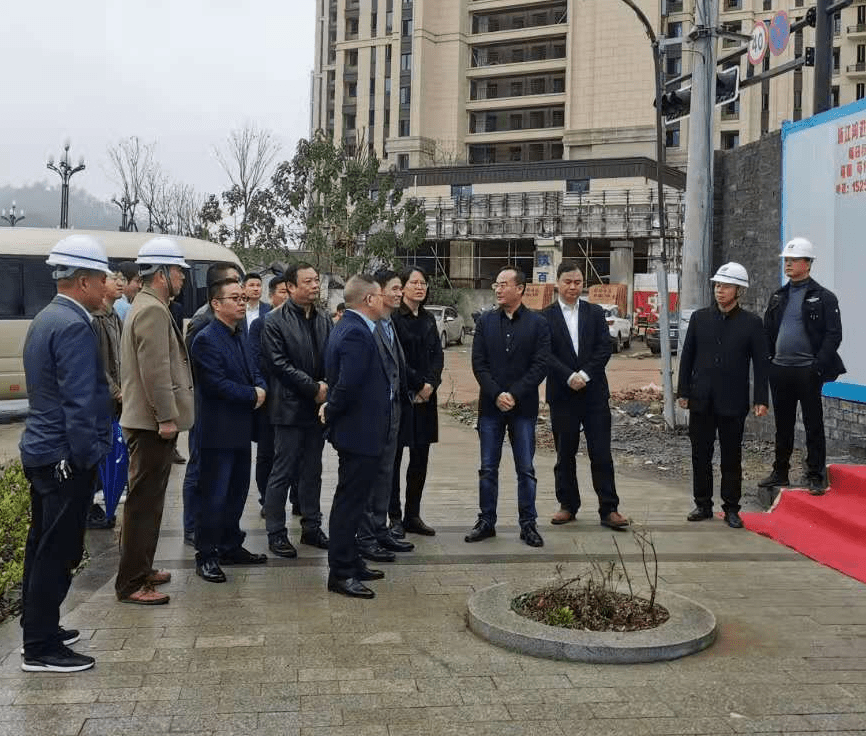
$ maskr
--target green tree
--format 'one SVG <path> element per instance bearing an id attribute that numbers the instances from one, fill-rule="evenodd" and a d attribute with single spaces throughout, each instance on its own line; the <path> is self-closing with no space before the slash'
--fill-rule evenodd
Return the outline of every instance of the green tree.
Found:
<path id="1" fill-rule="evenodd" d="M 394 264 L 397 250 L 413 250 L 424 240 L 426 228 L 423 208 L 418 200 L 404 197 L 394 170 L 381 171 L 379 157 L 365 144 L 363 135 L 354 149 L 335 144 L 332 138 L 319 131 L 309 140 L 298 141 L 295 157 L 277 166 L 271 184 L 277 214 L 290 220 L 294 223 L 293 238 L 317 267 L 346 276 L 380 266 Z"/>

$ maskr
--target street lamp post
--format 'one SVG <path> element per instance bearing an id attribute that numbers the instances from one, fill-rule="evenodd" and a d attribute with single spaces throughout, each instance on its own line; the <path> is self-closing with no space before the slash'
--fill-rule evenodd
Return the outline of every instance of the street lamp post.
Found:
<path id="1" fill-rule="evenodd" d="M 139 202 L 138 198 L 132 201 L 124 194 L 118 202 L 117 198 L 112 198 L 112 202 L 120 208 L 122 217 L 122 223 L 119 229 L 122 232 L 139 231 L 134 220 L 134 210 Z"/>
<path id="2" fill-rule="evenodd" d="M 0 217 L 7 222 L 13 227 L 25 218 L 24 209 L 17 211 L 21 214 L 16 214 L 16 203 L 14 200 L 8 215 L 4 208 Z"/>
<path id="3" fill-rule="evenodd" d="M 623 0 L 637 16 L 644 28 L 652 47 L 655 88 L 655 104 L 657 177 L 659 217 L 660 259 L 657 276 L 659 303 L 659 323 L 662 360 L 663 412 L 666 423 L 672 429 L 675 425 L 675 415 L 670 341 L 667 243 L 666 238 L 666 219 L 664 189 L 664 173 L 666 166 L 666 142 L 664 138 L 664 125 L 662 111 L 662 96 L 664 89 L 664 83 L 662 75 L 662 45 L 655 33 L 647 17 L 633 0 Z"/>
<path id="4" fill-rule="evenodd" d="M 69 155 L 70 141 L 67 139 L 64 144 L 64 152 L 60 161 L 55 164 L 53 155 L 50 155 L 47 163 L 47 168 L 57 173 L 61 179 L 61 202 L 60 229 L 68 229 L 69 189 L 69 181 L 72 176 L 85 168 L 84 157 L 80 157 L 77 165 L 73 167 L 69 162 Z"/>

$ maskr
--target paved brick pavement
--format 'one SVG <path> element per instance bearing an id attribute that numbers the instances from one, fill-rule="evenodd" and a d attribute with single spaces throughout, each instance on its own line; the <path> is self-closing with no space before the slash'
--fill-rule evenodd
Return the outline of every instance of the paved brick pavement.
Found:
<path id="1" fill-rule="evenodd" d="M 577 572 L 589 555 L 612 560 L 611 532 L 600 527 L 590 500 L 576 523 L 554 528 L 547 521 L 554 508 L 551 455 L 538 456 L 540 528 L 547 544 L 534 550 L 518 542 L 513 466 L 505 457 L 498 537 L 472 546 L 462 540 L 475 518 L 478 450 L 474 431 L 444 417 L 441 443 L 434 449 L 423 515 L 439 531 L 435 538 L 414 538 L 418 550 L 385 567 L 387 579 L 373 584 L 378 597 L 369 603 L 327 594 L 325 552 L 301 546 L 298 560 L 274 560 L 257 568 L 227 568 L 228 584 L 211 585 L 194 576 L 193 551 L 181 543 L 179 498 L 183 467 L 173 468 L 158 563 L 174 572 L 169 606 L 137 607 L 116 603 L 112 585 L 117 553 L 110 532 L 95 532 L 89 543 L 96 559 L 76 582 L 62 623 L 83 630 L 77 648 L 98 658 L 94 670 L 70 676 L 21 673 L 17 621 L 0 626 L 0 734 L 196 734 L 380 736 L 523 736 L 775 733 L 866 733 L 866 598 L 861 584 L 746 531 L 731 531 L 718 520 L 691 525 L 684 521 L 690 505 L 687 479 L 670 485 L 619 473 L 622 511 L 652 527 L 658 545 L 663 587 L 698 599 L 715 610 L 721 627 L 717 643 L 702 653 L 673 662 L 644 665 L 599 666 L 541 660 L 498 649 L 475 637 L 465 626 L 466 597 L 475 590 L 502 580 L 524 581 L 530 587 L 551 576 L 557 563 Z M 266 551 L 263 525 L 252 497 L 244 521 L 251 550 Z M 618 537 L 634 576 L 639 574 L 638 551 L 626 534 Z M 325 507 L 335 480 L 335 457 L 328 451 L 325 463 Z"/>

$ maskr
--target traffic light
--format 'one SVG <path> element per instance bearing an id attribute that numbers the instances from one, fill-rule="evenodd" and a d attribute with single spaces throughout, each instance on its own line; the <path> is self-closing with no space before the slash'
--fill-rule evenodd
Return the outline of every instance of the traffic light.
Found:
<path id="1" fill-rule="evenodd" d="M 739 84 L 740 70 L 738 65 L 729 69 L 717 72 L 716 77 L 715 103 L 717 106 L 733 102 L 739 98 Z"/>
<path id="2" fill-rule="evenodd" d="M 814 67 L 815 63 L 815 47 L 806 47 L 804 57 L 804 66 L 809 67 Z"/>
<path id="3" fill-rule="evenodd" d="M 662 98 L 662 114 L 666 124 L 672 123 L 687 117 L 690 113 L 692 89 L 690 85 L 674 91 L 663 93 Z M 739 98 L 739 81 L 740 71 L 738 66 L 733 68 L 716 72 L 716 79 L 715 105 L 729 104 Z"/>

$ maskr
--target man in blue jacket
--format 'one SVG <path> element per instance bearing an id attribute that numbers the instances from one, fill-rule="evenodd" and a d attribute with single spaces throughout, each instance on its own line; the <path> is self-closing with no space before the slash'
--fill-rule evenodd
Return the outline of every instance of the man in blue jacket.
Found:
<path id="1" fill-rule="evenodd" d="M 775 421 L 775 458 L 771 474 L 758 484 L 762 487 L 789 486 L 789 466 L 794 444 L 797 407 L 799 402 L 806 438 L 806 465 L 802 483 L 812 495 L 823 495 L 827 487 L 826 460 L 826 442 L 823 418 L 822 392 L 824 383 L 835 381 L 846 370 L 838 351 L 842 338 L 841 317 L 837 297 L 811 277 L 811 267 L 816 255 L 813 244 L 804 237 L 795 237 L 786 244 L 781 254 L 788 282 L 771 296 L 764 317 L 764 328 L 771 362 L 770 379 Z"/>
<path id="2" fill-rule="evenodd" d="M 472 368 L 480 389 L 478 416 L 481 462 L 479 477 L 480 512 L 476 524 L 465 538 L 465 542 L 477 542 L 495 535 L 499 466 L 504 438 L 508 430 L 517 477 L 517 486 L 520 539 L 530 546 L 540 547 L 544 544 L 536 526 L 536 478 L 533 463 L 535 447 L 535 429 L 539 405 L 538 387 L 546 375 L 550 349 L 550 336 L 546 319 L 523 306 L 522 301 L 525 288 L 525 275 L 517 267 L 507 266 L 500 270 L 493 285 L 499 309 L 486 313 L 479 319 L 472 345 Z"/>
<path id="3" fill-rule="evenodd" d="M 346 312 L 331 332 L 325 354 L 327 401 L 320 407 L 319 416 L 326 425 L 327 438 L 338 452 L 339 461 L 337 486 L 335 490 L 329 522 L 330 540 L 328 551 L 329 572 L 328 590 L 351 597 L 373 598 L 376 594 L 362 582 L 384 578 L 384 572 L 368 569 L 356 546 L 356 534 L 386 447 L 392 412 L 391 387 L 382 358 L 373 336 L 377 321 L 384 315 L 382 288 L 371 275 L 362 274 L 350 278 L 345 287 Z"/>
<path id="4" fill-rule="evenodd" d="M 195 367 L 196 407 L 200 461 L 198 511 L 196 523 L 196 573 L 206 581 L 218 583 L 227 580 L 219 564 L 260 564 L 266 562 L 266 555 L 252 553 L 242 546 L 245 536 L 239 526 L 249 489 L 254 411 L 261 407 L 266 397 L 266 388 L 249 350 L 246 332 L 240 324 L 245 318 L 246 298 L 239 283 L 230 280 L 212 286 L 209 293 L 214 319 L 192 340 L 191 355 Z"/>
<path id="5" fill-rule="evenodd" d="M 92 236 L 74 235 L 61 240 L 52 250 L 47 263 L 55 268 L 53 276 L 57 284 L 57 296 L 32 320 L 22 352 L 30 407 L 20 443 L 21 460 L 30 486 L 32 516 L 26 546 L 22 589 L 23 671 L 75 672 L 91 668 L 96 660 L 67 648 L 78 639 L 78 632 L 59 627 L 60 607 L 68 591 L 74 570 L 82 559 L 86 518 L 99 462 L 109 451 L 112 404 L 91 315 L 102 303 L 109 266 L 103 246 Z"/>

